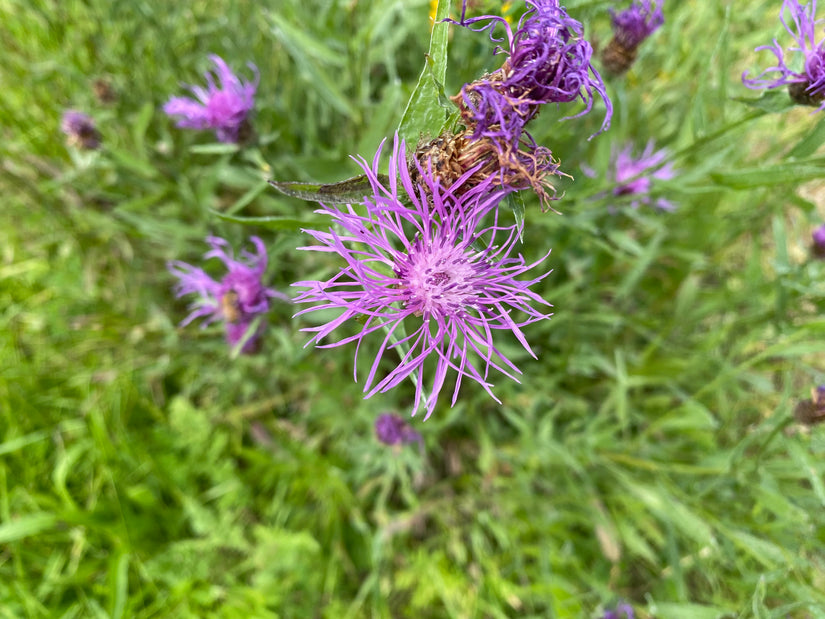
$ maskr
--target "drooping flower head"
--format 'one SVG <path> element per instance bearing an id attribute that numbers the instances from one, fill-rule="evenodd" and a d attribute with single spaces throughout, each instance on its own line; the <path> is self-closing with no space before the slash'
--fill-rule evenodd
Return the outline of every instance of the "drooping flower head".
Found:
<path id="1" fill-rule="evenodd" d="M 385 413 L 378 416 L 375 422 L 374 427 L 377 439 L 382 443 L 390 446 L 416 442 L 420 443 L 422 439 L 421 435 L 410 427 L 408 423 L 400 416 L 396 414 Z"/>
<path id="2" fill-rule="evenodd" d="M 615 196 L 631 195 L 633 199 L 630 205 L 634 208 L 638 208 L 639 204 L 650 204 L 651 198 L 650 193 L 654 180 L 669 180 L 676 176 L 672 162 L 662 165 L 669 153 L 666 148 L 654 152 L 654 142 L 650 140 L 639 158 L 633 157 L 633 147 L 630 143 L 624 148 L 614 153 L 611 159 L 611 168 L 608 172 L 608 179 L 616 184 L 611 193 Z M 658 198 L 654 204 L 658 208 L 668 211 L 676 210 L 676 204 L 664 198 Z"/>
<path id="3" fill-rule="evenodd" d="M 243 338 L 247 338 L 241 351 L 247 353 L 254 351 L 263 326 L 260 321 L 256 333 L 249 335 L 248 331 L 257 317 L 269 312 L 269 299 L 274 297 L 289 300 L 287 296 L 263 285 L 262 281 L 267 265 L 267 254 L 262 240 L 254 236 L 250 238 L 257 253 L 242 251 L 240 260 L 235 259 L 227 241 L 218 237 L 209 237 L 205 240 L 212 248 L 204 255 L 204 259 L 219 258 L 227 268 L 227 274 L 219 281 L 214 280 L 202 269 L 180 261 L 170 261 L 167 266 L 170 272 L 179 280 L 176 286 L 176 294 L 178 298 L 188 294 L 197 294 L 198 298 L 191 305 L 192 312 L 181 322 L 182 327 L 199 318 L 205 318 L 203 327 L 219 319 L 224 321 L 228 343 L 233 346 L 239 343 Z"/>
<path id="4" fill-rule="evenodd" d="M 784 0 L 780 14 L 780 21 L 797 44 L 787 50 L 799 52 L 803 55 L 802 71 L 794 71 L 788 65 L 785 58 L 786 52 L 774 38 L 772 45 L 758 46 L 755 51 L 769 50 L 777 57 L 777 66 L 770 67 L 752 79 L 746 77 L 747 71 L 742 74 L 743 83 L 748 87 L 754 89 L 766 88 L 771 89 L 787 85 L 791 99 L 798 104 L 813 106 L 820 110 L 825 109 L 825 42 L 816 43 L 815 36 L 816 25 L 822 20 L 815 20 L 816 0 L 803 5 L 797 0 Z M 789 26 L 785 16 L 786 11 L 790 14 L 794 27 Z"/>
<path id="5" fill-rule="evenodd" d="M 67 137 L 67 141 L 70 145 L 87 150 L 94 150 L 100 147 L 101 141 L 101 136 L 92 118 L 88 115 L 82 112 L 75 110 L 68 110 L 63 113 L 61 120 L 61 130 Z"/>
<path id="6" fill-rule="evenodd" d="M 812 234 L 812 250 L 815 255 L 820 258 L 825 258 L 825 223 L 815 229 Z"/>
<path id="7" fill-rule="evenodd" d="M 319 244 L 300 249 L 337 254 L 346 264 L 327 281 L 301 281 L 292 285 L 305 289 L 293 300 L 314 305 L 295 314 L 299 315 L 320 310 L 339 310 L 339 315 L 324 324 L 303 329 L 314 334 L 310 341 L 326 348 L 356 342 L 356 381 L 358 352 L 364 340 L 373 339 L 379 347 L 369 368 L 364 386 L 365 397 L 390 390 L 409 377 L 416 383 L 413 411 L 423 404 L 429 417 L 450 370 L 457 374 L 452 403 L 456 401 L 463 377 L 477 381 L 495 400 L 488 377 L 491 368 L 515 379 L 518 368 L 494 346 L 493 332 L 510 331 L 524 348 L 533 354 L 520 327 L 547 317 L 530 304 L 550 305 L 529 288 L 547 274 L 525 281 L 515 279 L 538 265 L 510 255 L 518 238 L 518 229 L 499 225 L 497 204 L 508 192 L 486 179 L 462 193 L 461 189 L 474 170 L 466 172 L 447 190 L 426 169 L 419 169 L 419 182 L 411 181 L 404 143 L 396 137 L 389 164 L 389 180 L 382 183 L 378 173 L 380 147 L 372 164 L 357 158 L 373 190 L 361 207 L 326 205 L 319 212 L 331 215 L 334 226 L 327 231 L 306 230 Z M 330 333 L 347 324 L 358 332 L 332 343 L 320 344 Z M 424 388 L 424 374 L 434 366 L 430 387 Z M 382 364 L 392 367 L 382 378 Z M 482 226 L 486 214 L 493 220 Z"/>
<path id="8" fill-rule="evenodd" d="M 517 144 L 526 125 L 538 112 L 541 105 L 549 103 L 565 103 L 580 99 L 586 104 L 585 110 L 572 117 L 578 117 L 591 111 L 596 93 L 605 101 L 606 112 L 601 131 L 608 129 L 612 112 L 612 106 L 599 73 L 591 64 L 592 47 L 583 37 L 583 28 L 581 23 L 570 17 L 556 0 L 525 0 L 529 10 L 521 17 L 515 34 L 504 17 L 488 15 L 466 19 L 466 0 L 463 4 L 460 25 L 479 31 L 489 30 L 492 41 L 503 42 L 494 38 L 493 30 L 497 24 L 503 25 L 507 36 L 507 49 L 498 46 L 496 53 L 505 53 L 509 56 L 500 69 L 464 87 L 454 99 L 460 107 L 463 122 L 473 131 L 473 137 L 487 136 L 510 144 Z"/>
<path id="9" fill-rule="evenodd" d="M 633 0 L 631 6 L 625 10 L 618 12 L 610 10 L 614 35 L 602 55 L 602 59 L 608 72 L 615 75 L 620 75 L 629 69 L 635 59 L 639 45 L 664 23 L 663 6 L 664 0 L 657 5 L 650 0 Z"/>
<path id="10" fill-rule="evenodd" d="M 211 54 L 209 58 L 215 66 L 214 75 L 210 72 L 206 72 L 207 87 L 193 86 L 188 87 L 198 100 L 188 97 L 172 97 L 162 108 L 167 115 L 178 117 L 177 127 L 184 128 L 214 130 L 219 141 L 230 143 L 239 141 L 242 131 L 246 125 L 247 117 L 254 105 L 254 97 L 259 80 L 258 70 L 252 63 L 248 65 L 255 74 L 254 82 L 243 81 L 234 74 L 222 58 Z M 220 81 L 220 87 L 216 83 L 216 79 Z"/>
<path id="11" fill-rule="evenodd" d="M 602 619 L 634 619 L 635 615 L 632 606 L 626 603 L 620 603 L 614 609 L 606 611 Z"/>

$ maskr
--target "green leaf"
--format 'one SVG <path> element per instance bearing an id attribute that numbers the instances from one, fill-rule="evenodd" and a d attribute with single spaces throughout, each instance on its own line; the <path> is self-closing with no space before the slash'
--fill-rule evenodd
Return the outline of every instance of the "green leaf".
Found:
<path id="1" fill-rule="evenodd" d="M 797 184 L 808 180 L 821 179 L 825 174 L 825 161 L 812 159 L 797 162 L 780 164 L 773 166 L 755 168 L 733 171 L 711 173 L 711 177 L 717 184 L 736 189 L 747 189 L 788 184 Z"/>
<path id="2" fill-rule="evenodd" d="M 801 140 L 797 144 L 790 152 L 788 156 L 795 159 L 809 156 L 815 152 L 825 141 L 825 118 L 822 118 L 810 132 Z"/>
<path id="3" fill-rule="evenodd" d="M 155 178 L 158 173 L 156 168 L 147 161 L 139 158 L 130 152 L 116 149 L 109 148 L 106 152 L 119 164 L 123 167 L 135 173 L 140 176 L 150 179 Z"/>
<path id="4" fill-rule="evenodd" d="M 434 137 L 440 135 L 446 116 L 441 100 L 446 73 L 447 61 L 448 24 L 441 21 L 449 16 L 450 1 L 446 0 L 439 0 L 429 48 L 424 67 L 404 112 L 398 131 L 400 136 L 409 142 L 416 142 L 422 134 Z"/>
<path id="5" fill-rule="evenodd" d="M 54 514 L 48 513 L 35 513 L 15 518 L 0 525 L 0 544 L 8 543 L 41 533 L 54 527 L 58 519 Z"/>
<path id="6" fill-rule="evenodd" d="M 732 98 L 751 107 L 771 113 L 782 112 L 796 105 L 790 98 L 787 92 L 783 89 L 779 90 L 775 89 L 766 91 L 763 95 L 757 98 L 737 97 Z"/>
<path id="7" fill-rule="evenodd" d="M 321 184 L 298 182 L 290 182 L 268 181 L 271 185 L 283 193 L 289 196 L 311 201 L 333 204 L 341 204 L 360 203 L 365 197 L 373 194 L 372 185 L 366 175 L 360 175 L 340 182 L 328 184 Z M 383 175 L 378 175 L 378 181 L 382 184 L 388 184 L 389 178 Z"/>
<path id="8" fill-rule="evenodd" d="M 235 216 L 215 211 L 211 212 L 219 218 L 224 221 L 246 225 L 253 225 L 274 230 L 300 230 L 307 227 L 313 227 L 317 225 L 317 221 L 297 219 L 278 216 L 244 217 Z"/>
<path id="9" fill-rule="evenodd" d="M 189 148 L 189 152 L 196 154 L 218 155 L 236 153 L 239 149 L 239 145 L 232 143 L 210 143 L 212 144 L 194 145 Z"/>
<path id="10" fill-rule="evenodd" d="M 522 192 L 508 194 L 508 204 L 512 211 L 519 231 L 519 239 L 523 244 L 524 222 L 524 217 L 526 209 L 523 197 Z"/>

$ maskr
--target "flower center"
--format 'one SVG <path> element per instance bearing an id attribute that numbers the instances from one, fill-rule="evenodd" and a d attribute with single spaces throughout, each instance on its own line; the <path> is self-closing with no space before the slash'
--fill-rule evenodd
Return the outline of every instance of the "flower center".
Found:
<path id="1" fill-rule="evenodd" d="M 475 305 L 476 299 L 481 291 L 477 288 L 477 273 L 482 264 L 473 261 L 473 254 L 467 252 L 465 247 L 446 246 L 442 244 L 425 243 L 418 239 L 410 249 L 409 253 L 396 264 L 395 272 L 400 281 L 406 307 L 427 318 L 431 315 L 442 316 L 460 314 L 469 306 Z"/>

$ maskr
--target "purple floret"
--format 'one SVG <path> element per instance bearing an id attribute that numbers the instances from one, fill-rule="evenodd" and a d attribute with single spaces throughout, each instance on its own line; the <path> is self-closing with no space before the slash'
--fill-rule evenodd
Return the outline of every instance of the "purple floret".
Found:
<path id="1" fill-rule="evenodd" d="M 374 425 L 376 436 L 379 441 L 387 445 L 396 445 L 422 441 L 421 435 L 410 427 L 402 417 L 396 414 L 385 413 L 378 416 Z"/>
<path id="2" fill-rule="evenodd" d="M 607 610 L 602 619 L 634 619 L 635 615 L 632 606 L 626 603 L 619 603 L 614 610 Z"/>
<path id="3" fill-rule="evenodd" d="M 665 22 L 662 7 L 663 1 L 657 6 L 649 0 L 634 0 L 632 5 L 628 9 L 618 12 L 610 10 L 615 37 L 625 50 L 635 49 L 647 38 Z"/>
<path id="4" fill-rule="evenodd" d="M 296 315 L 325 310 L 339 310 L 336 317 L 321 325 L 303 329 L 314 334 L 310 342 L 326 348 L 355 342 L 357 381 L 357 356 L 362 343 L 374 332 L 379 346 L 364 383 L 365 398 L 389 390 L 411 377 L 416 385 L 413 413 L 423 404 L 429 418 L 450 369 L 457 374 L 452 400 L 455 404 L 463 377 L 476 381 L 495 399 L 487 376 L 492 368 L 514 379 L 519 369 L 494 346 L 493 332 L 509 331 L 534 358 L 521 328 L 525 325 L 548 317 L 530 304 L 550 305 L 529 288 L 548 274 L 524 282 L 516 279 L 542 262 L 527 264 L 521 256 L 509 257 L 518 241 L 518 228 L 498 225 L 497 205 L 508 192 L 493 186 L 491 177 L 464 191 L 464 184 L 475 170 L 468 171 L 447 190 L 419 165 L 416 184 L 411 180 L 403 141 L 396 136 L 389 166 L 389 180 L 384 185 L 379 178 L 380 147 L 372 164 L 357 158 L 372 186 L 372 194 L 359 206 L 322 205 L 320 212 L 331 216 L 335 225 L 327 231 L 306 230 L 319 244 L 300 249 L 336 254 L 346 263 L 329 281 L 301 281 L 292 285 L 303 289 L 294 302 L 314 304 Z M 345 323 L 358 332 L 326 345 L 319 343 Z M 424 388 L 424 367 L 434 369 L 430 388 Z M 379 377 L 382 364 L 393 367 L 385 376 Z M 482 219 L 489 213 L 493 222 L 482 227 Z"/>
<path id="5" fill-rule="evenodd" d="M 254 105 L 254 98 L 259 80 L 258 70 L 252 63 L 248 65 L 255 75 L 254 83 L 243 81 L 232 72 L 223 59 L 216 55 L 210 55 L 209 59 L 215 64 L 214 75 L 210 72 L 206 72 L 207 87 L 191 86 L 189 88 L 198 100 L 188 97 L 173 97 L 164 105 L 163 110 L 168 115 L 178 117 L 177 127 L 183 128 L 215 130 L 218 141 L 230 143 L 238 142 L 241 129 Z M 219 88 L 215 81 L 216 76 L 220 83 Z"/>
<path id="6" fill-rule="evenodd" d="M 269 312 L 269 299 L 274 297 L 289 300 L 288 296 L 264 286 L 262 281 L 267 265 L 267 254 L 262 240 L 254 235 L 250 239 L 256 249 L 256 254 L 242 251 L 240 260 L 235 260 L 228 242 L 218 237 L 208 237 L 207 241 L 212 249 L 204 255 L 204 259 L 219 258 L 225 265 L 228 272 L 219 282 L 215 280 L 202 269 L 180 261 L 171 261 L 168 265 L 169 271 L 179 280 L 176 286 L 177 298 L 190 294 L 197 294 L 199 298 L 191 305 L 192 312 L 181 322 L 182 327 L 199 318 L 205 318 L 204 327 L 217 320 L 224 320 L 227 340 L 232 347 L 245 338 L 255 318 Z M 244 353 L 253 352 L 264 325 L 260 324 L 257 332 L 249 336 L 242 349 Z"/>
<path id="7" fill-rule="evenodd" d="M 814 17 L 816 12 L 816 0 L 804 5 L 797 0 L 784 0 L 780 14 L 780 20 L 787 31 L 796 42 L 796 46 L 789 47 L 787 50 L 801 52 L 804 57 L 803 71 L 799 72 L 790 69 L 785 59 L 785 51 L 774 38 L 772 45 L 757 46 L 756 51 L 769 50 L 777 57 L 777 66 L 768 68 L 753 79 L 747 78 L 747 71 L 742 74 L 743 83 L 749 88 L 756 89 L 766 88 L 771 89 L 787 85 L 792 100 L 798 103 L 815 107 L 819 110 L 825 109 L 825 45 L 821 41 L 818 45 L 815 41 L 815 33 L 817 22 Z M 795 28 L 790 27 L 785 16 L 786 10 L 790 15 Z"/>
<path id="8" fill-rule="evenodd" d="M 812 234 L 812 245 L 813 253 L 818 257 L 825 257 L 825 223 L 815 229 Z"/>
<path id="9" fill-rule="evenodd" d="M 651 139 L 638 159 L 632 156 L 633 145 L 628 145 L 613 155 L 611 170 L 608 174 L 608 179 L 617 184 L 612 191 L 614 196 L 630 195 L 634 198 L 630 205 L 634 208 L 638 208 L 639 204 L 650 204 L 651 198 L 649 194 L 654 180 L 670 180 L 676 176 L 672 162 L 661 165 L 668 155 L 667 149 L 662 149 L 654 152 L 654 144 Z M 665 198 L 658 198 L 654 205 L 662 210 L 671 211 L 676 210 L 676 205 Z"/>
<path id="10" fill-rule="evenodd" d="M 601 77 L 591 63 L 592 47 L 583 37 L 583 28 L 581 23 L 571 18 L 555 0 L 527 0 L 528 10 L 522 17 L 515 34 L 504 18 L 488 15 L 466 19 L 466 4 L 465 0 L 460 25 L 479 31 L 489 30 L 491 39 L 497 42 L 492 32 L 496 24 L 502 24 L 507 32 L 507 50 L 500 46 L 495 53 L 507 53 L 509 57 L 498 71 L 464 87 L 460 96 L 463 118 L 474 130 L 474 137 L 487 136 L 511 144 L 517 143 L 526 125 L 537 113 L 541 105 L 549 103 L 566 103 L 580 98 L 585 104 L 585 109 L 574 117 L 584 115 L 592 109 L 595 93 L 605 101 L 607 111 L 600 131 L 608 129 L 612 113 L 612 106 Z"/>

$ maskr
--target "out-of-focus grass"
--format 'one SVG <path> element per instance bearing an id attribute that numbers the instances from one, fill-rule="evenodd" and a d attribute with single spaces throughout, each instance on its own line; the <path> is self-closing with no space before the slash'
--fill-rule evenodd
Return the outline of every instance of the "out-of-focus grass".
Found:
<path id="1" fill-rule="evenodd" d="M 277 4 L 48 2 L 1 4 L 0 123 L 5 226 L 0 229 L 0 616 L 60 617 L 362 617 L 592 617 L 618 598 L 630 600 L 641 617 L 825 617 L 825 434 L 790 422 L 794 403 L 823 379 L 823 264 L 809 260 L 805 247 L 811 226 L 825 215 L 820 192 L 772 182 L 777 166 L 817 156 L 818 141 L 799 147 L 821 119 L 801 109 L 763 115 L 733 97 L 757 97 L 738 82 L 742 70 L 765 65 L 750 50 L 781 34 L 772 4 L 667 2 L 665 27 L 646 44 L 628 77 L 609 86 L 617 111 L 611 131 L 588 142 L 601 114 L 558 122 L 570 109 L 544 110 L 533 131 L 576 179 L 565 184 L 560 217 L 529 206 L 523 253 L 532 259 L 553 248 L 542 292 L 555 306 L 554 318 L 526 330 L 538 361 L 505 340 L 501 348 L 526 371 L 521 384 L 497 380 L 501 407 L 469 383 L 455 408 L 442 407 L 423 425 L 425 450 L 383 448 L 372 437 L 372 421 L 382 410 L 408 411 L 412 387 L 364 401 L 352 377 L 352 350 L 309 350 L 288 305 L 274 303 L 261 355 L 231 360 L 218 327 L 176 329 L 186 304 L 173 299 L 166 259 L 198 260 L 210 231 L 240 244 L 253 230 L 224 222 L 214 212 L 312 220 L 312 205 L 274 194 L 265 179 L 337 180 L 357 172 L 348 154 L 368 156 L 395 127 L 420 70 L 429 32 L 427 1 L 287 2 Z M 180 131 L 158 110 L 167 97 L 202 79 L 208 53 L 220 53 L 239 71 L 250 60 L 261 70 L 253 148 L 213 149 L 211 135 Z M 611 215 L 602 177 L 612 148 L 631 140 L 639 149 L 651 138 L 675 153 L 679 177 L 659 187 L 680 207 L 673 215 L 620 205 Z M 288 229 L 253 229 L 267 240 L 274 287 L 331 273 L 336 262 L 294 252 L 306 239 Z M 447 91 L 498 65 L 485 36 L 459 30 L 452 33 Z M 93 113 L 104 136 L 105 149 L 91 155 L 68 152 L 56 128 L 67 106 Z M 570 2 L 567 9 L 604 42 L 610 34 L 605 2 Z M 90 86 L 99 77 L 111 81 L 117 100 L 97 103 Z M 582 163 L 598 171 L 596 180 L 581 174 Z"/>

